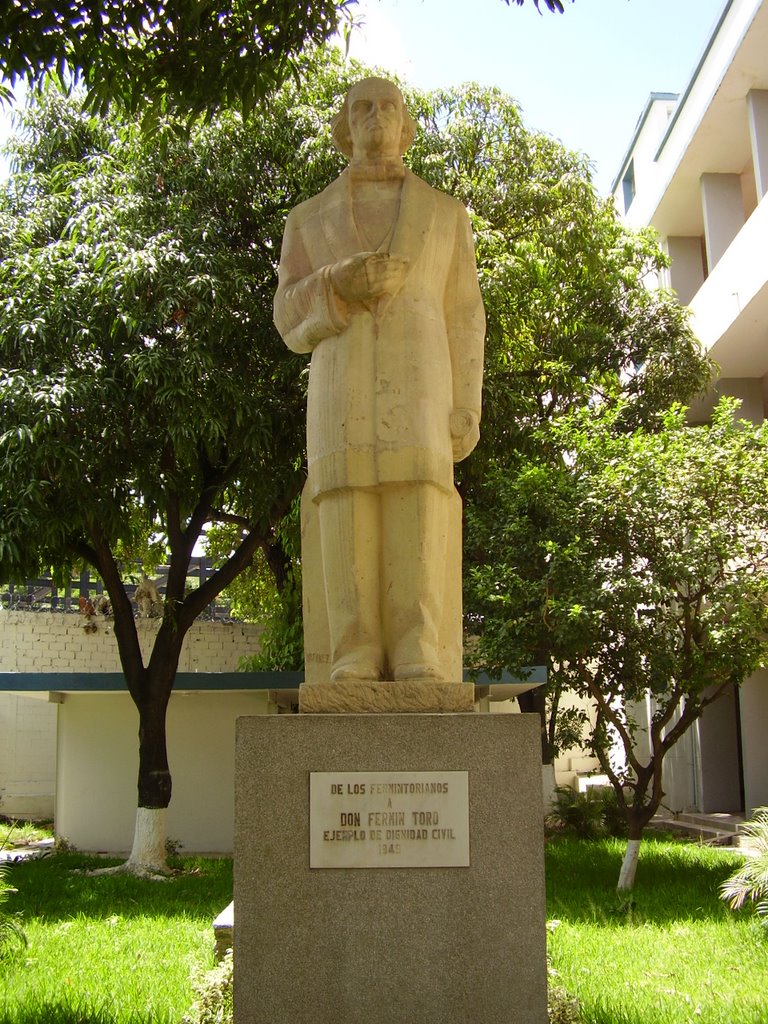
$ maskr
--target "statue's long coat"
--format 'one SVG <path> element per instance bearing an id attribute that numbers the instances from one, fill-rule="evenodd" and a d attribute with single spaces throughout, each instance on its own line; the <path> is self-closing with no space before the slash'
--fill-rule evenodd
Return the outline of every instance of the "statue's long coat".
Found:
<path id="1" fill-rule="evenodd" d="M 325 191 L 296 207 L 287 218 L 274 309 L 276 325 L 290 350 L 312 353 L 307 414 L 309 485 L 314 497 L 334 488 L 374 486 L 386 482 L 427 481 L 451 491 L 453 479 L 449 415 L 456 408 L 480 413 L 485 318 L 478 284 L 470 224 L 464 206 L 406 171 L 397 221 L 387 251 L 410 261 L 407 274 L 397 294 L 372 302 L 347 305 L 336 296 L 329 281 L 332 264 L 367 249 L 354 224 L 349 171 L 345 171 Z"/>

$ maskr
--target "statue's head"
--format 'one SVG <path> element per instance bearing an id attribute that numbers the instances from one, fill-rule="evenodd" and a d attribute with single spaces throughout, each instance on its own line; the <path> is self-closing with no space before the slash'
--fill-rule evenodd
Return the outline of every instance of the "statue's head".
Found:
<path id="1" fill-rule="evenodd" d="M 346 95 L 341 109 L 334 119 L 332 126 L 332 134 L 335 145 L 348 159 L 402 156 L 412 143 L 416 133 L 417 124 L 407 112 L 402 94 L 397 86 L 387 79 L 372 77 L 362 80 L 351 87 Z"/>

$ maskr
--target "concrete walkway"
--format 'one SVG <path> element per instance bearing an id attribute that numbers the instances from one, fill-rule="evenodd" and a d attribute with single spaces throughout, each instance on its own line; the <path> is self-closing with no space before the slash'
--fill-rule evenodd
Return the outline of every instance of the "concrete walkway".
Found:
<path id="1" fill-rule="evenodd" d="M 44 839 L 29 844 L 20 846 L 10 845 L 0 849 L 0 862 L 14 863 L 30 859 L 40 858 L 48 855 L 53 852 L 54 844 L 54 839 Z"/>
<path id="2" fill-rule="evenodd" d="M 744 814 L 736 814 L 724 812 L 707 813 L 693 812 L 684 812 L 672 815 L 667 812 L 662 812 L 653 818 L 651 824 L 655 827 L 699 838 L 704 842 L 714 846 L 741 847 L 742 843 L 740 828 L 745 820 Z"/>

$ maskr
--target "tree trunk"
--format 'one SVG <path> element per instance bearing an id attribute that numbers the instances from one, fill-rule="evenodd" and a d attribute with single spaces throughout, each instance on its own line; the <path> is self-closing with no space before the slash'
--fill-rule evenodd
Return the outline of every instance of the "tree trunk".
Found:
<path id="1" fill-rule="evenodd" d="M 144 877 L 169 874 L 166 860 L 166 843 L 167 833 L 166 822 L 167 808 L 148 808 L 139 806 L 137 810 L 132 850 L 124 868 L 126 872 Z"/>
<path id="2" fill-rule="evenodd" d="M 172 783 L 167 754 L 166 733 L 166 714 L 176 668 L 170 672 L 170 681 L 163 685 L 167 671 L 162 672 L 160 679 L 152 678 L 156 673 L 146 672 L 146 686 L 151 692 L 147 700 L 137 704 L 140 719 L 139 733 L 138 804 L 133 846 L 127 865 L 127 870 L 142 874 L 163 874 L 168 872 L 166 860 L 166 813 L 171 799 Z"/>
<path id="3" fill-rule="evenodd" d="M 641 842 L 641 838 L 630 838 L 627 842 L 627 846 L 621 868 L 617 888 L 617 892 L 621 894 L 631 891 L 634 887 L 638 860 Z"/>
<path id="4" fill-rule="evenodd" d="M 541 686 L 518 695 L 517 700 L 521 713 L 529 713 L 538 714 L 540 719 L 541 748 L 543 765 L 549 765 L 553 764 L 552 748 L 549 741 L 546 704 L 546 697 Z"/>
<path id="5" fill-rule="evenodd" d="M 654 811 L 648 806 L 642 806 L 638 808 L 630 805 L 627 809 L 628 835 L 627 847 L 623 859 L 616 891 L 621 894 L 630 892 L 634 887 L 638 861 L 643 832 Z"/>

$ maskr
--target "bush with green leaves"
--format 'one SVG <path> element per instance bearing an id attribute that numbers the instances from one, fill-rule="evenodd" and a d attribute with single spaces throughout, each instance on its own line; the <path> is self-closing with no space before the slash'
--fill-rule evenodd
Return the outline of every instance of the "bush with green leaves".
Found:
<path id="1" fill-rule="evenodd" d="M 233 1018 L 233 951 L 230 947 L 226 952 L 222 960 L 212 969 L 196 976 L 193 982 L 195 1000 L 190 1010 L 182 1019 L 181 1024 L 232 1024 Z"/>
<path id="2" fill-rule="evenodd" d="M 723 882 L 720 888 L 721 897 L 728 902 L 732 909 L 738 909 L 748 902 L 753 903 L 762 925 L 768 930 L 768 807 L 756 808 L 753 818 L 742 826 L 741 836 L 747 838 L 752 855 L 748 857 L 743 865 Z"/>
<path id="3" fill-rule="evenodd" d="M 555 799 L 547 820 L 548 827 L 553 831 L 586 839 L 600 838 L 607 835 L 621 836 L 626 834 L 626 821 L 613 790 L 607 787 L 591 786 L 584 792 L 579 792 L 568 786 L 560 786 L 555 789 Z"/>
<path id="4" fill-rule="evenodd" d="M 8 862 L 0 863 L 0 960 L 4 959 L 15 946 L 26 945 L 26 936 L 21 926 L 15 917 L 9 914 L 4 910 L 4 906 L 9 896 L 17 891 L 10 883 L 7 878 L 9 867 Z"/>

